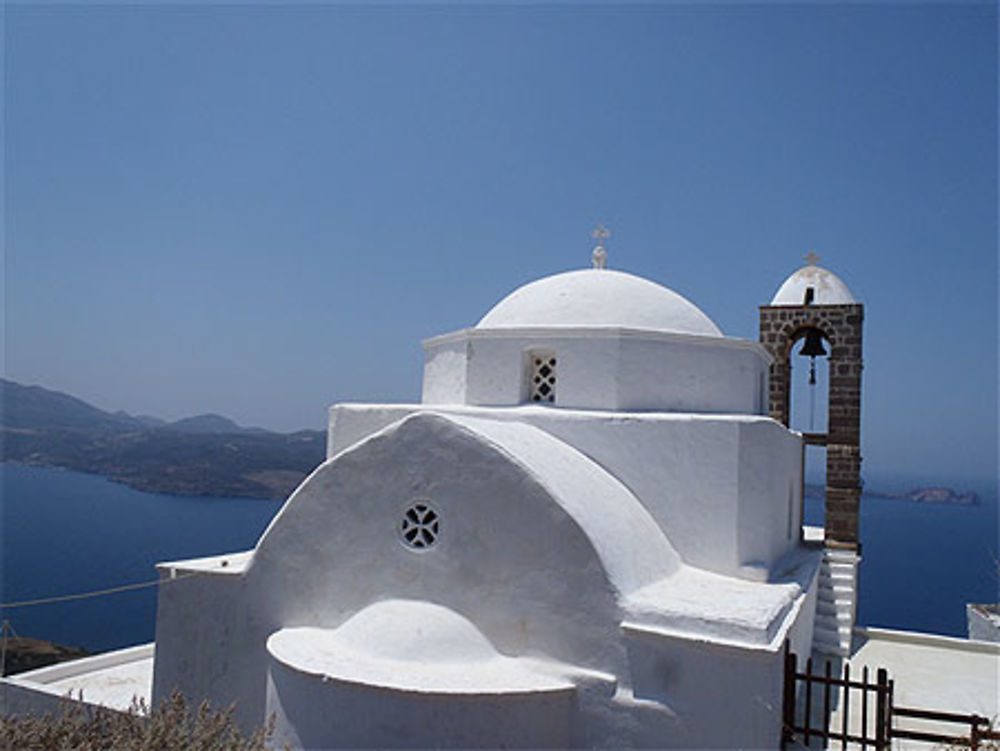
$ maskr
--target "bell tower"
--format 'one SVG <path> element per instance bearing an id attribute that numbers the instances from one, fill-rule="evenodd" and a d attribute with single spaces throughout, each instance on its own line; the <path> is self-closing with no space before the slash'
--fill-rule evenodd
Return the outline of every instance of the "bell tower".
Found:
<path id="1" fill-rule="evenodd" d="M 813 651 L 848 657 L 852 651 L 853 630 L 856 619 L 860 554 L 859 517 L 861 493 L 860 470 L 860 426 L 863 305 L 855 301 L 845 284 L 833 273 L 816 265 L 818 258 L 811 252 L 806 259 L 808 265 L 796 271 L 783 283 L 769 305 L 760 306 L 760 341 L 774 358 L 770 367 L 770 416 L 789 427 L 791 412 L 791 355 L 796 341 L 806 339 L 799 354 L 810 358 L 810 387 L 815 385 L 815 358 L 829 353 L 827 417 L 827 431 L 803 433 L 805 444 L 826 447 L 826 467 L 824 549 L 819 578 L 813 636 Z"/>
<path id="2" fill-rule="evenodd" d="M 806 338 L 803 354 L 814 357 L 825 354 L 823 343 L 829 347 L 829 388 L 826 432 L 804 432 L 805 444 L 826 447 L 825 538 L 827 546 L 858 551 L 860 547 L 859 533 L 860 479 L 860 429 L 863 305 L 855 301 L 845 284 L 833 273 L 816 265 L 818 257 L 811 253 L 805 258 L 808 264 L 788 277 L 769 304 L 760 307 L 760 341 L 773 357 L 770 373 L 770 416 L 789 427 L 791 399 L 791 352 L 798 339 Z"/>

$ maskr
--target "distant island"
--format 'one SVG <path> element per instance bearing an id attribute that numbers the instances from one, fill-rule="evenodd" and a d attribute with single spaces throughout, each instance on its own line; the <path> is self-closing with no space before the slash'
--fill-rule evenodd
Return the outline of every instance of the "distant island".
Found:
<path id="1" fill-rule="evenodd" d="M 864 488 L 863 496 L 913 501 L 919 503 L 932 504 L 979 505 L 979 495 L 973 491 L 959 492 L 947 487 L 937 486 L 915 488 L 904 492 L 893 492 Z M 816 498 L 823 498 L 825 489 L 822 485 L 806 484 L 805 497 Z"/>
<path id="2" fill-rule="evenodd" d="M 882 497 L 909 500 L 921 503 L 938 504 L 978 505 L 979 501 L 977 493 L 970 491 L 962 493 L 946 487 L 925 487 L 908 491 L 904 493 L 878 493 Z"/>
<path id="3" fill-rule="evenodd" d="M 245 428 L 220 415 L 201 415 L 169 423 L 152 417 L 106 412 L 69 395 L 37 386 L 26 386 L 0 378 L 2 460 L 43 467 L 56 467 L 100 475 L 138 490 L 177 495 L 284 499 L 325 457 L 325 433 L 305 430 L 289 434 L 274 433 L 260 428 Z"/>

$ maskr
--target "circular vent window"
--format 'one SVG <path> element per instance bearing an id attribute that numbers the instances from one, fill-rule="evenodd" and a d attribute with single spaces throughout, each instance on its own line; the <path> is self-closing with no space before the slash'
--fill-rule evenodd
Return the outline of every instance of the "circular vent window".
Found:
<path id="1" fill-rule="evenodd" d="M 426 501 L 417 501 L 408 507 L 404 512 L 399 528 L 402 541 L 409 547 L 415 549 L 425 549 L 433 546 L 439 537 L 440 519 L 438 512 Z"/>

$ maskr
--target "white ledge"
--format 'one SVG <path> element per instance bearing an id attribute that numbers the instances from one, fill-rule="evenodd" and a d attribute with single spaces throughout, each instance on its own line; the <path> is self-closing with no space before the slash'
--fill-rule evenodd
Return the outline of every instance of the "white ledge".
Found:
<path id="1" fill-rule="evenodd" d="M 873 640 L 904 643 L 931 647 L 989 654 L 1000 655 L 1000 643 L 989 642 L 935 634 L 870 627 L 859 627 L 854 630 L 857 635 Z"/>
<path id="2" fill-rule="evenodd" d="M 773 362 L 771 354 L 758 342 L 734 337 L 699 335 L 647 329 L 639 329 L 605 326 L 580 327 L 576 326 L 549 326 L 545 327 L 496 328 L 492 329 L 466 328 L 422 340 L 424 350 L 437 346 L 465 339 L 547 339 L 551 338 L 590 339 L 632 339 L 695 344 L 754 351 L 769 364 Z"/>
<path id="3" fill-rule="evenodd" d="M 170 580 L 182 575 L 191 573 L 223 575 L 242 575 L 253 558 L 253 550 L 192 559 L 158 563 L 156 567 L 163 579 Z"/>

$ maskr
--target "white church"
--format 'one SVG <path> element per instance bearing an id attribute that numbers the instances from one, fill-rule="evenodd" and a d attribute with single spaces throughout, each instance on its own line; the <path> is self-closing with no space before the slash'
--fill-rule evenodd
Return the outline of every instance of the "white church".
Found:
<path id="1" fill-rule="evenodd" d="M 330 409 L 327 459 L 292 494 L 252 551 L 162 565 L 153 680 L 154 702 L 176 689 L 222 706 L 235 702 L 240 720 L 250 726 L 277 717 L 276 742 L 298 748 L 381 747 L 775 747 L 780 736 L 783 644 L 804 655 L 811 652 L 822 549 L 801 539 L 803 437 L 768 417 L 769 353 L 758 343 L 725 336 L 706 314 L 674 291 L 646 279 L 604 268 L 605 250 L 597 247 L 594 267 L 543 278 L 517 289 L 486 312 L 475 326 L 426 340 L 421 404 L 337 404 Z"/>
<path id="2" fill-rule="evenodd" d="M 423 395 L 420 404 L 338 404 L 330 408 L 327 458 L 288 499 L 252 551 L 161 565 L 155 642 L 0 679 L 0 714 L 54 712 L 67 692 L 85 704 L 128 710 L 134 696 L 157 703 L 179 688 L 191 702 L 236 707 L 237 720 L 248 730 L 275 718 L 275 746 L 299 749 L 548 747 L 773 748 L 781 746 L 784 653 L 844 658 L 857 665 L 890 666 L 903 704 L 996 715 L 1000 644 L 855 625 L 859 559 L 861 328 L 864 310 L 841 280 L 809 258 L 760 310 L 761 343 L 725 336 L 706 314 L 672 290 L 640 277 L 605 268 L 607 252 L 599 243 L 590 268 L 546 277 L 519 288 L 488 310 L 475 326 L 424 341 Z M 829 355 L 829 424 L 823 434 L 788 429 L 791 348 L 802 338 L 806 355 Z M 803 459 L 806 444 L 827 448 L 825 529 L 802 525 Z"/>
<path id="3" fill-rule="evenodd" d="M 157 703 L 179 688 L 191 701 L 231 706 L 246 729 L 276 717 L 275 744 L 308 749 L 376 747 L 778 747 L 782 731 L 783 651 L 848 653 L 853 625 L 858 547 L 832 550 L 829 532 L 802 527 L 804 435 L 773 418 L 775 358 L 765 344 L 726 336 L 701 309 L 663 285 L 606 267 L 606 251 L 599 243 L 590 268 L 543 277 L 510 293 L 470 327 L 424 341 L 423 393 L 420 404 L 338 404 L 330 408 L 327 458 L 291 495 L 252 551 L 161 565 L 155 643 L 46 668 L 3 681 L 5 711 L 37 707 L 40 698 L 82 690 L 86 701 L 125 708 L 134 693 Z M 860 309 L 837 276 L 811 263 L 788 278 L 767 308 L 777 325 L 803 307 Z M 840 557 L 832 579 L 830 554 Z"/>

